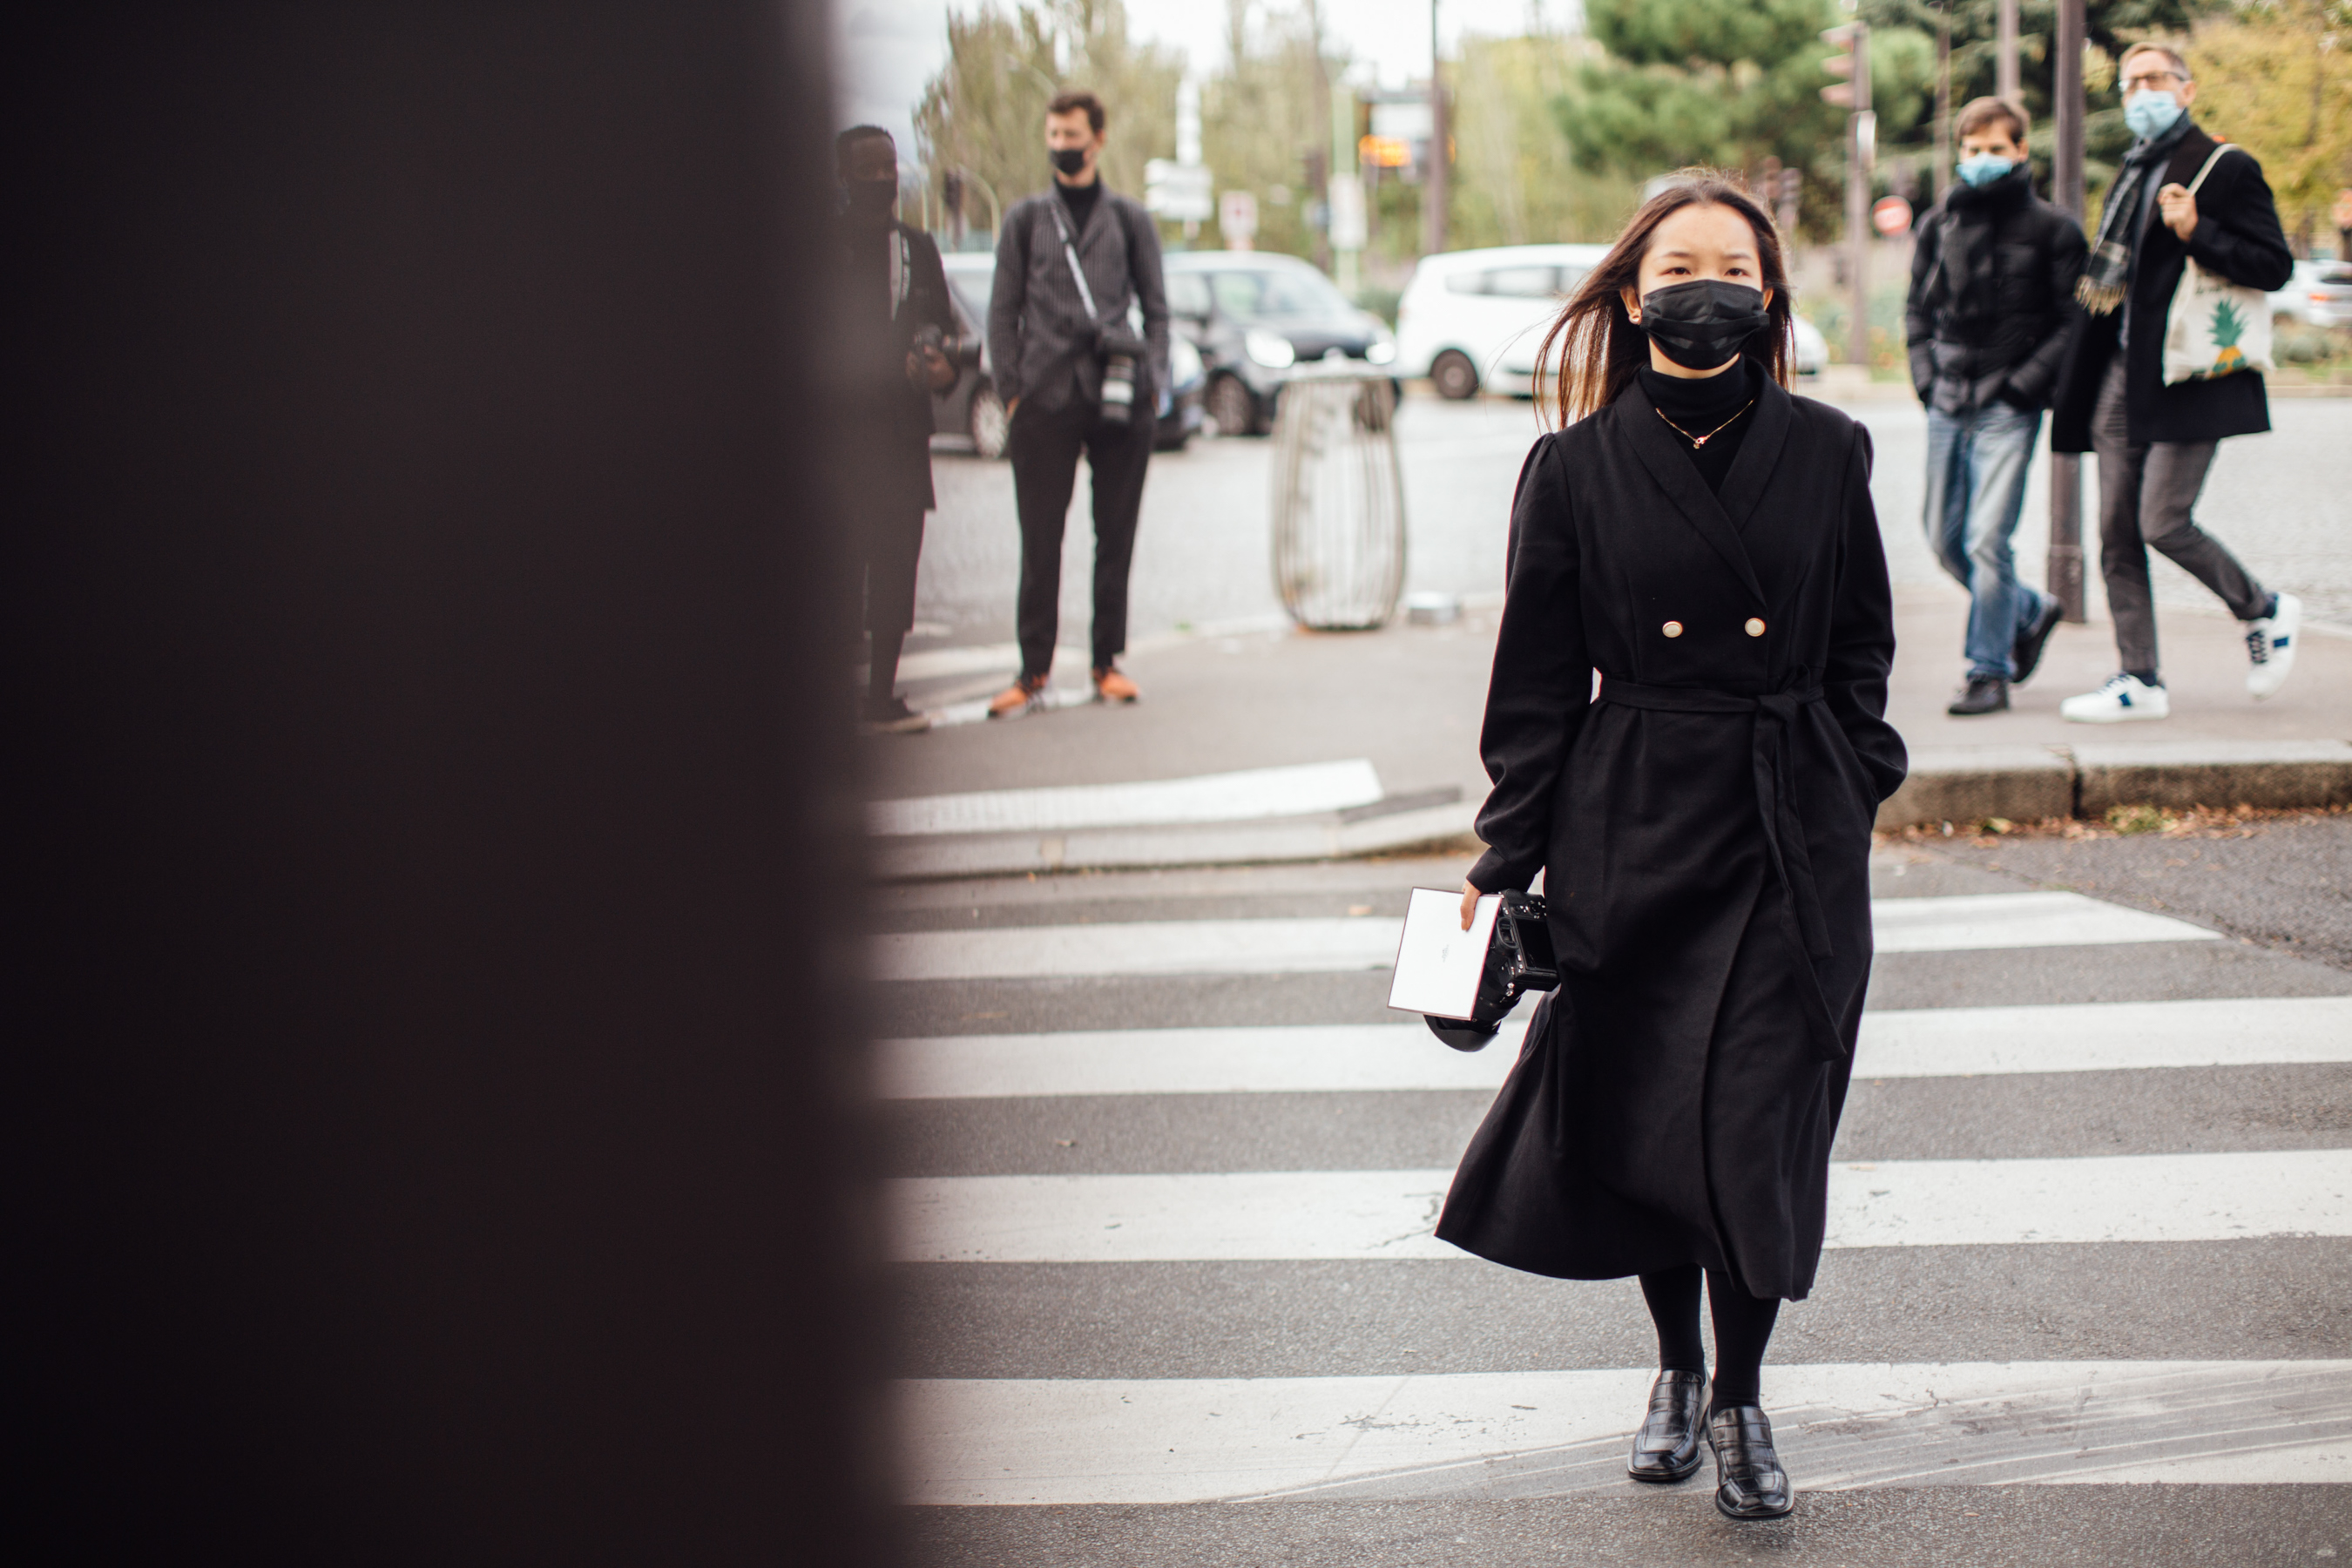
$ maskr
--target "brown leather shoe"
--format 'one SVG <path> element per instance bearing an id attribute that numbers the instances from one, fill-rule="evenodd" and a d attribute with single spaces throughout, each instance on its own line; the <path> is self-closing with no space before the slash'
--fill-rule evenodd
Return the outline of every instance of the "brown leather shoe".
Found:
<path id="1" fill-rule="evenodd" d="M 1133 703 L 1140 698 L 1140 690 L 1130 679 L 1114 667 L 1096 669 L 1092 675 L 1098 700 L 1108 702 Z"/>
<path id="2" fill-rule="evenodd" d="M 1010 687 L 991 700 L 988 710 L 989 718 L 1000 718 L 1037 705 L 1047 683 L 1047 676 L 1042 674 L 1034 676 L 1023 675 Z"/>

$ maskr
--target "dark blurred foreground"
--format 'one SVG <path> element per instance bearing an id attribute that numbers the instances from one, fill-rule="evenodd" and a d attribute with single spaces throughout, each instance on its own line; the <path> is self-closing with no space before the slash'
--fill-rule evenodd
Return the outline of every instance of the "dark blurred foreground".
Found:
<path id="1" fill-rule="evenodd" d="M 884 1557 L 868 1201 L 850 1102 L 855 1019 L 822 890 L 855 885 L 845 714 L 829 700 L 836 628 L 803 591 L 831 537 L 812 338 L 829 170 L 821 6 L 703 4 L 651 7 L 62 7 L 11 24 L 17 268 L 10 363 L 18 400 L 5 579 L 18 934 L 9 1080 L 11 1380 L 20 1540 L 51 1539 L 56 1561 L 874 1563 Z"/>

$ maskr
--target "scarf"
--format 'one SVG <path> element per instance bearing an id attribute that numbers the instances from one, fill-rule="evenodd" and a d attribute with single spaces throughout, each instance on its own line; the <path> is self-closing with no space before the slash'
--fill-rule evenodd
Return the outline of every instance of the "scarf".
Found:
<path id="1" fill-rule="evenodd" d="M 2129 275 L 2133 247 L 2140 234 L 2142 207 L 2147 198 L 2147 175 L 2151 167 L 2164 163 L 2193 126 L 2185 113 L 2168 131 L 2151 140 L 2134 144 L 2111 186 L 2087 264 L 2076 286 L 2076 297 L 2094 316 L 2110 315 L 2123 303 Z"/>

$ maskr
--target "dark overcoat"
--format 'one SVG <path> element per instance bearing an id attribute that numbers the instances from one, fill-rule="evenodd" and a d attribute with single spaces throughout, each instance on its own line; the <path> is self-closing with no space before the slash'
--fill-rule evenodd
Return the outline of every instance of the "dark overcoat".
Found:
<path id="1" fill-rule="evenodd" d="M 1552 1277 L 1601 1279 L 1696 1263 L 1727 1269 L 1758 1297 L 1803 1298 L 1813 1279 L 1825 1224 L 1827 1168 L 1873 952 L 1867 855 L 1876 807 L 1906 774 L 1905 747 L 1884 716 L 1894 644 L 1890 588 L 1869 486 L 1871 443 L 1853 419 L 1768 382 L 1718 498 L 1635 382 L 1601 412 L 1537 442 L 1522 471 L 1511 524 L 1507 587 L 1481 742 L 1494 787 L 1477 824 L 1489 849 L 1470 875 L 1480 889 L 1525 889 L 1542 868 L 1563 984 L 1538 1010 L 1521 1058 L 1457 1172 L 1437 1236 L 1491 1260 Z"/>
<path id="2" fill-rule="evenodd" d="M 2198 443 L 2269 430 L 2266 391 L 2262 374 L 2253 371 L 2165 385 L 2161 374 L 2161 345 L 2171 300 L 2190 258 L 2236 283 L 2268 292 L 2284 287 L 2292 276 L 2293 259 L 2266 181 L 2256 160 L 2240 148 L 2220 158 L 2196 194 L 2200 220 L 2185 243 L 2155 213 L 2152 196 L 2126 305 L 2105 316 L 2084 316 L 2063 369 L 2052 415 L 2053 450 L 2076 454 L 2091 450 L 2091 424 L 2102 378 L 2120 340 L 2126 310 L 2131 313 L 2125 393 L 2130 441 Z M 2172 153 L 2161 183 L 2189 185 L 2219 143 L 2193 125 Z"/>

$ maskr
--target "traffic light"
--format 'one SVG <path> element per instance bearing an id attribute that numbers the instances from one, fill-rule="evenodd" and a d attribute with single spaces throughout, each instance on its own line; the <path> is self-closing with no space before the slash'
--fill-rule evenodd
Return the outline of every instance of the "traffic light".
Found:
<path id="1" fill-rule="evenodd" d="M 1847 79 L 1820 88 L 1821 98 L 1835 107 L 1865 112 L 1871 108 L 1867 50 L 1868 24 L 1857 21 L 1824 29 L 1820 36 L 1824 42 L 1839 47 L 1842 52 L 1821 62 L 1829 74 Z"/>

